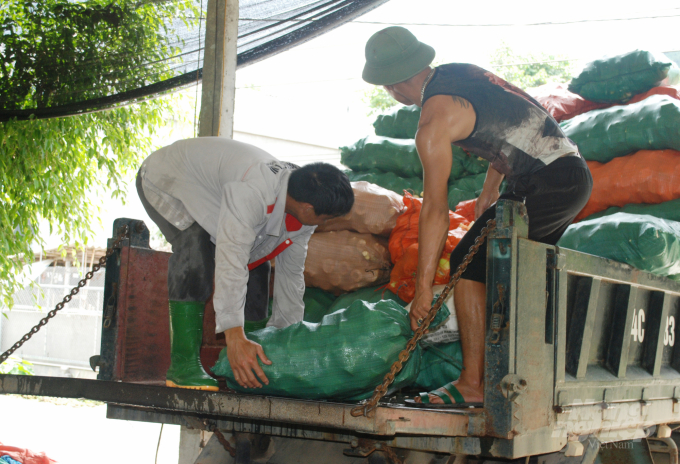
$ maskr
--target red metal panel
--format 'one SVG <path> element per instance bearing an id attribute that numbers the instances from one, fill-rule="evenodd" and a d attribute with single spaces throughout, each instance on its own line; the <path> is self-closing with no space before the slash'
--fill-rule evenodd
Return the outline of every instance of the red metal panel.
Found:
<path id="1" fill-rule="evenodd" d="M 120 279 L 118 286 L 116 366 L 114 372 L 114 380 L 137 383 L 164 384 L 166 372 L 170 363 L 169 322 L 168 309 L 167 272 L 170 253 L 135 247 L 125 247 L 121 250 Z M 224 346 L 224 336 L 219 340 L 215 334 L 215 321 L 212 301 L 207 303 L 204 321 L 204 332 L 201 358 L 207 372 L 215 363 L 220 351 Z"/>

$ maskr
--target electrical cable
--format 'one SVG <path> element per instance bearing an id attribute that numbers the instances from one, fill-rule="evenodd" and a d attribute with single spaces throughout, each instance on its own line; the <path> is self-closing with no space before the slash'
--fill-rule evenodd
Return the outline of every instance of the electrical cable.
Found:
<path id="1" fill-rule="evenodd" d="M 155 460 L 155 464 L 157 464 L 157 462 L 161 440 L 163 429 L 164 424 L 162 423 L 161 425 L 158 442 L 156 451 Z"/>
<path id="2" fill-rule="evenodd" d="M 644 16 L 624 18 L 613 18 L 591 19 L 555 22 L 551 21 L 532 23 L 507 23 L 485 24 L 462 24 L 440 23 L 414 23 L 365 21 L 357 20 L 348 21 L 349 23 L 358 24 L 364 24 L 390 26 L 424 26 L 447 27 L 516 27 L 539 26 L 562 25 L 598 22 L 629 21 L 634 20 L 670 18 L 680 17 L 680 15 L 659 15 L 655 16 Z M 239 18 L 239 21 L 280 22 L 313 22 L 317 19 L 293 19 Z"/>

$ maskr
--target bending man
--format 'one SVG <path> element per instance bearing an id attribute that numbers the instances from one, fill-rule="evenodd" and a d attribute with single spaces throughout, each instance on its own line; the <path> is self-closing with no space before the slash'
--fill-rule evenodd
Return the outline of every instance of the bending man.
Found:
<path id="1" fill-rule="evenodd" d="M 382 85 L 394 99 L 406 105 L 419 105 L 422 109 L 415 143 L 424 169 L 424 197 L 419 226 L 419 254 L 415 296 L 411 308 L 411 325 L 414 330 L 430 309 L 433 300 L 432 283 L 448 230 L 447 185 L 452 164 L 452 143 L 490 162 L 482 192 L 477 200 L 475 212 L 476 222 L 450 256 L 453 273 L 488 220 L 495 217 L 495 204 L 499 197 L 524 201 L 529 215 L 529 239 L 554 245 L 588 200 L 592 186 L 590 173 L 575 144 L 566 137 L 555 120 L 529 95 L 486 70 L 471 64 L 454 63 L 430 68 L 435 53 L 433 48 L 420 42 L 406 28 L 389 27 L 373 35 L 366 44 L 366 62 L 363 73 L 364 80 L 375 85 Z M 486 242 L 476 255 L 454 290 L 454 301 L 459 324 L 465 369 L 458 380 L 419 398 L 422 402 L 474 404 L 483 401 L 483 392 L 486 298 Z M 506 195 L 499 196 L 499 187 L 504 177 L 507 181 Z"/>
<path id="2" fill-rule="evenodd" d="M 143 163 L 137 178 L 137 189 L 145 209 L 172 246 L 173 253 L 169 261 L 168 282 L 170 315 L 171 365 L 166 376 L 168 386 L 217 391 L 218 383 L 204 371 L 199 358 L 205 304 L 214 290 L 213 300 L 216 316 L 216 333 L 225 332 L 228 358 L 237 382 L 243 387 L 254 388 L 269 383 L 257 360 L 271 364 L 260 345 L 247 339 L 243 327 L 245 320 L 262 320 L 267 316 L 270 266 L 269 260 L 276 258 L 276 273 L 272 314 L 267 325 L 283 328 L 302 320 L 304 309 L 303 298 L 305 287 L 303 274 L 308 241 L 316 226 L 328 219 L 349 213 L 354 201 L 353 192 L 346 175 L 332 165 L 318 162 L 302 167 L 280 161 L 264 151 L 247 144 L 220 137 L 204 137 L 179 141 L 152 153 Z"/>

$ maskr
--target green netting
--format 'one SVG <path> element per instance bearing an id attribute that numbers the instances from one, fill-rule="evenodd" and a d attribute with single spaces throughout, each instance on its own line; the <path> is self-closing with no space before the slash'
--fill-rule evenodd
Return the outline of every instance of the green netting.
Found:
<path id="1" fill-rule="evenodd" d="M 654 95 L 637 103 L 592 111 L 578 116 L 561 123 L 562 128 L 567 136 L 576 143 L 585 159 L 603 162 L 641 150 L 680 149 L 680 101 L 664 95 Z"/>
<path id="2" fill-rule="evenodd" d="M 261 344 L 272 365 L 261 365 L 270 382 L 257 391 L 242 388 L 236 383 L 224 349 L 212 371 L 217 375 L 226 378 L 229 387 L 241 392 L 311 399 L 361 400 L 370 396 L 374 389 L 382 380 L 412 335 L 408 314 L 398 303 L 391 301 L 381 301 L 374 304 L 356 301 L 350 307 L 325 316 L 319 324 L 301 322 L 282 329 L 271 327 L 250 333 L 248 339 Z M 413 384 L 420 368 L 420 348 L 418 346 L 394 381 L 394 389 Z"/>
<path id="3" fill-rule="evenodd" d="M 403 139 L 414 139 L 416 134 L 421 111 L 416 104 L 411 106 L 401 106 L 377 117 L 373 125 L 375 129 L 375 135 Z"/>
<path id="4" fill-rule="evenodd" d="M 623 102 L 658 85 L 667 76 L 673 62 L 663 55 L 641 50 L 636 50 L 631 52 L 611 57 L 607 57 L 588 63 L 577 77 L 573 78 L 569 85 L 568 90 L 580 95 L 587 100 L 598 102 Z"/>
<path id="5" fill-rule="evenodd" d="M 602 218 L 587 220 L 571 225 L 557 244 L 564 247 L 629 264 L 639 269 L 663 276 L 680 276 L 680 223 L 653 217 L 654 216 L 622 213 L 617 213 Z"/>
<path id="6" fill-rule="evenodd" d="M 320 322 L 325 315 L 330 313 L 329 309 L 336 299 L 335 295 L 318 288 L 308 287 L 307 286 L 303 299 L 305 306 L 303 320 L 307 322 L 317 323 Z"/>
<path id="7" fill-rule="evenodd" d="M 346 171 L 350 181 L 353 182 L 364 181 L 372 183 L 391 191 L 398 193 L 399 195 L 403 195 L 404 189 L 422 198 L 423 188 L 423 182 L 421 178 L 415 177 L 404 178 L 390 172 L 387 173 L 376 170 L 369 170 L 367 171 Z"/>
<path id="8" fill-rule="evenodd" d="M 405 307 L 407 303 L 402 300 L 396 295 L 382 286 L 374 286 L 365 288 L 338 296 L 332 304 L 328 308 L 327 312 L 330 313 L 349 307 L 354 301 L 359 300 L 369 303 L 376 303 L 382 300 L 389 300 L 398 303 L 400 306 Z"/>
<path id="9" fill-rule="evenodd" d="M 622 207 L 611 207 L 604 211 L 593 214 L 583 220 L 589 220 L 611 215 L 619 212 L 642 215 L 648 215 L 663 219 L 675 221 L 680 221 L 680 199 L 678 199 L 656 204 L 629 204 Z"/>
<path id="10" fill-rule="evenodd" d="M 449 209 L 454 210 L 457 204 L 462 201 L 473 199 L 478 197 L 482 190 L 486 174 L 482 173 L 472 176 L 468 176 L 457 180 L 449 185 L 448 201 Z"/>
<path id="11" fill-rule="evenodd" d="M 428 391 L 434 390 L 456 379 L 460 376 L 461 370 L 463 363 L 462 350 L 460 342 L 451 343 L 438 345 L 437 346 L 421 343 L 422 352 L 421 363 L 421 368 L 413 386 Z"/>

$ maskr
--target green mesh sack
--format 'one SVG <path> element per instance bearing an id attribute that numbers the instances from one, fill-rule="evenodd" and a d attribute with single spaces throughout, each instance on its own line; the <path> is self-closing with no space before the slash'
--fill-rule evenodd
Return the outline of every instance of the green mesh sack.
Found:
<path id="1" fill-rule="evenodd" d="M 401 177 L 408 178 L 416 177 L 422 179 L 423 171 L 414 140 L 410 139 L 398 139 L 376 136 L 370 136 L 358 141 L 352 146 L 341 147 L 341 163 L 355 171 L 374 171 L 389 172 Z M 471 173 L 476 174 L 485 170 L 489 163 L 468 155 L 459 147 L 452 145 L 452 165 L 449 182 Z"/>
<path id="2" fill-rule="evenodd" d="M 249 334 L 248 339 L 261 344 L 272 365 L 261 365 L 270 383 L 257 390 L 242 388 L 236 383 L 224 349 L 211 372 L 226 379 L 229 387 L 241 392 L 309 399 L 330 399 L 354 401 L 368 398 L 390 368 L 412 335 L 407 311 L 394 301 L 381 301 L 374 304 L 356 301 L 349 307 L 325 316 L 319 324 L 301 322 L 282 329 L 270 327 Z M 417 347 L 394 381 L 394 389 L 413 384 L 420 369 L 420 347 Z"/>
<path id="3" fill-rule="evenodd" d="M 372 287 L 368 287 L 338 296 L 332 304 L 328 308 L 328 314 L 338 310 L 347 308 L 355 301 L 360 300 L 369 303 L 376 303 L 382 300 L 388 300 L 393 301 L 403 307 L 404 307 L 408 304 L 402 300 L 396 295 L 384 287 L 386 286 L 376 286 Z"/>
<path id="4" fill-rule="evenodd" d="M 423 189 L 423 182 L 421 178 L 415 177 L 404 178 L 390 172 L 387 173 L 376 170 L 371 170 L 367 171 L 346 171 L 350 181 L 353 182 L 364 181 L 372 183 L 391 191 L 398 193 L 399 195 L 403 195 L 404 189 L 419 197 L 422 197 Z"/>
<path id="5" fill-rule="evenodd" d="M 305 306 L 303 320 L 307 322 L 317 323 L 321 321 L 324 316 L 331 311 L 327 310 L 331 307 L 336 298 L 335 295 L 318 288 L 306 287 L 303 300 Z"/>
<path id="6" fill-rule="evenodd" d="M 629 204 L 622 207 L 611 207 L 604 211 L 593 214 L 583 220 L 589 220 L 611 215 L 621 212 L 631 214 L 648 215 L 663 219 L 675 221 L 680 221 L 680 199 L 678 199 L 656 204 Z"/>
<path id="7" fill-rule="evenodd" d="M 623 102 L 660 84 L 662 80 L 666 78 L 673 62 L 663 55 L 641 50 L 636 50 L 631 52 L 611 57 L 606 57 L 588 63 L 569 84 L 568 90 L 594 102 Z"/>
<path id="8" fill-rule="evenodd" d="M 482 190 L 486 174 L 482 173 L 472 176 L 464 177 L 455 181 L 449 185 L 448 201 L 449 209 L 454 210 L 457 205 L 462 201 L 473 199 L 478 197 Z"/>
<path id="9" fill-rule="evenodd" d="M 637 103 L 597 110 L 582 114 L 561 123 L 562 128 L 567 136 L 577 144 L 580 152 L 586 160 L 605 162 L 643 149 L 650 150 L 672 149 L 680 150 L 680 101 L 664 95 L 654 95 Z"/>
<path id="10" fill-rule="evenodd" d="M 420 371 L 413 385 L 413 387 L 427 391 L 431 391 L 459 378 L 463 364 L 462 350 L 460 342 L 455 342 L 446 344 L 436 345 L 421 343 L 422 354 Z"/>
<path id="11" fill-rule="evenodd" d="M 463 169 L 464 167 L 464 175 L 474 175 L 482 173 L 486 173 L 488 169 L 489 163 L 488 161 L 479 157 L 472 155 L 468 155 L 463 152 L 465 155 Z"/>
<path id="12" fill-rule="evenodd" d="M 615 260 L 658 275 L 671 277 L 680 275 L 680 223 L 653 217 L 654 216 L 622 213 L 617 213 L 600 218 L 582 221 L 570 226 L 558 243 L 559 246 Z"/>
<path id="13" fill-rule="evenodd" d="M 386 113 L 378 116 L 373 125 L 375 129 L 375 134 L 380 136 L 404 139 L 414 139 L 418 126 L 421 110 L 416 104 L 411 106 L 401 106 Z"/>
<path id="14" fill-rule="evenodd" d="M 408 140 L 374 136 L 369 136 L 348 147 L 341 147 L 341 163 L 353 170 L 364 171 L 371 169 L 375 169 L 385 172 L 391 172 L 403 177 L 422 177 L 423 172 L 422 165 L 418 156 L 414 140 Z"/>

